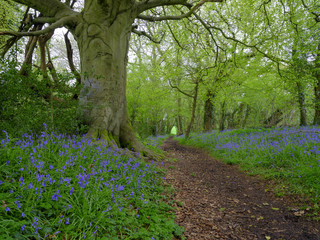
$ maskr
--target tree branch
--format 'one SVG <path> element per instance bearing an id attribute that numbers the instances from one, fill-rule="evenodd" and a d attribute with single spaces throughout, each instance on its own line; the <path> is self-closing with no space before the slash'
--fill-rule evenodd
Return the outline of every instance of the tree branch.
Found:
<path id="1" fill-rule="evenodd" d="M 56 19 L 53 17 L 38 17 L 33 19 L 33 23 L 50 23 L 52 24 L 56 22 Z"/>
<path id="2" fill-rule="evenodd" d="M 157 40 L 150 35 L 144 31 L 140 31 L 135 29 L 135 27 L 133 27 L 132 30 L 132 32 L 140 36 L 144 36 L 146 37 L 153 42 L 157 44 L 160 44 L 163 37 L 162 36 L 161 40 Z"/>
<path id="3" fill-rule="evenodd" d="M 190 94 L 189 94 L 182 90 L 177 86 L 173 86 L 170 80 L 170 78 L 168 81 L 171 88 L 176 89 L 181 93 L 189 97 L 194 98 L 194 96 Z"/>
<path id="4" fill-rule="evenodd" d="M 190 4 L 186 1 L 188 0 L 146 0 L 143 2 L 137 3 L 137 10 L 138 14 L 150 9 L 161 6 L 183 5 L 189 8 L 193 7 L 192 6 L 192 4 Z"/>
<path id="5" fill-rule="evenodd" d="M 304 7 L 306 9 L 312 14 L 315 16 L 314 18 L 316 22 L 320 22 L 320 14 L 319 14 L 315 12 L 310 10 L 310 9 L 306 4 L 304 1 L 305 0 L 301 0 Z"/>
<path id="6" fill-rule="evenodd" d="M 47 17 L 55 17 L 60 18 L 60 17 L 69 15 L 75 12 L 69 7 L 63 3 L 58 0 L 13 0 L 13 1 L 27 6 L 37 10 Z"/>
<path id="7" fill-rule="evenodd" d="M 48 27 L 42 30 L 37 31 L 25 32 L 6 31 L 0 31 L 0 35 L 10 35 L 18 37 L 25 36 L 37 36 L 48 33 L 48 32 L 52 31 L 57 28 L 59 28 L 71 23 L 75 22 L 76 20 L 75 16 L 67 16 L 69 17 L 64 17 L 60 19 Z"/>
<path id="8" fill-rule="evenodd" d="M 142 15 L 140 13 L 137 18 L 148 21 L 153 22 L 157 21 L 170 20 L 178 20 L 189 17 L 198 9 L 204 4 L 207 2 L 221 2 L 224 0 L 203 0 L 199 2 L 199 3 L 192 7 L 188 6 L 186 6 L 190 9 L 187 13 L 177 16 L 164 16 L 158 17 Z M 178 5 L 176 4 L 169 4 L 172 5 Z M 164 1 L 159 1 L 162 2 Z M 157 5 L 160 6 L 162 5 Z M 166 5 L 168 5 L 167 3 Z"/>
<path id="9" fill-rule="evenodd" d="M 171 27 L 170 26 L 170 25 L 167 20 L 166 23 L 173 38 L 180 48 L 184 50 L 187 50 L 186 47 L 182 46 L 182 45 L 176 37 Z"/>
<path id="10" fill-rule="evenodd" d="M 255 49 L 265 57 L 277 63 L 278 62 L 289 63 L 289 61 L 273 56 L 270 55 L 264 52 L 257 47 L 258 44 L 252 45 L 246 43 L 236 38 L 227 36 L 225 32 L 220 28 L 215 26 L 210 26 L 202 20 L 203 21 L 202 23 L 208 31 L 209 30 L 214 29 L 220 32 L 225 39 L 231 40 L 241 44 L 249 48 L 253 48 Z M 192 14 L 200 21 L 200 16 L 195 13 Z"/>
<path id="11" fill-rule="evenodd" d="M 82 84 L 81 83 L 81 76 L 77 70 L 73 62 L 73 51 L 71 43 L 68 37 L 69 30 L 64 36 L 65 43 L 66 45 L 67 55 L 69 66 L 71 71 L 74 75 L 76 79 L 78 85 Z"/>
<path id="12" fill-rule="evenodd" d="M 29 13 L 30 8 L 28 7 L 25 12 L 23 19 L 20 24 L 19 30 L 17 31 L 21 32 L 23 31 L 27 31 L 31 28 L 32 24 L 32 15 L 30 14 Z M 6 43 L 1 49 L 3 49 L 1 53 L 1 57 L 4 58 L 5 55 L 9 50 L 21 37 L 18 37 L 14 36 L 9 39 L 8 39 Z"/>

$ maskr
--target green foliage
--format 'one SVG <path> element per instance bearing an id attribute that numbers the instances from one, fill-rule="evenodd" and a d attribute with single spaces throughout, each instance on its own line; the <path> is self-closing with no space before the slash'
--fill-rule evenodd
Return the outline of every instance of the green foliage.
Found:
<path id="1" fill-rule="evenodd" d="M 15 4 L 10 0 L 0 0 L 0 30 L 12 30 L 16 27 L 19 22 L 19 17 L 21 10 L 15 6 Z M 8 37 L 6 36 L 1 35 L 0 38 L 0 50 L 2 46 L 3 45 L 4 45 Z"/>
<path id="2" fill-rule="evenodd" d="M 29 135 L 14 140 L 7 137 L 1 141 L 0 156 L 0 196 L 1 200 L 0 215 L 0 239 L 43 239 L 47 237 L 61 239 L 171 239 L 175 236 L 181 236 L 183 229 L 174 223 L 174 208 L 166 203 L 164 198 L 170 198 L 162 184 L 162 173 L 155 164 L 150 164 L 138 159 L 126 156 L 103 145 L 95 145 L 85 138 L 63 135 L 48 134 L 45 130 L 41 136 Z"/>
<path id="3" fill-rule="evenodd" d="M 67 84 L 70 79 L 70 75 L 64 74 L 59 75 L 60 82 L 56 89 L 51 90 L 45 81 L 41 80 L 42 78 L 40 71 L 31 71 L 28 77 L 18 75 L 17 66 L 14 62 L 9 62 L 1 61 L 0 70 L 0 129 L 7 131 L 9 135 L 15 137 L 31 131 L 35 133 L 40 133 L 43 129 L 42 124 L 47 123 L 49 128 L 58 132 L 71 133 L 81 132 L 81 125 L 77 119 L 77 101 L 70 98 L 74 92 L 75 94 L 77 90 Z M 52 90 L 55 96 L 61 100 L 57 101 L 49 101 L 45 99 L 46 95 L 51 94 Z M 5 137 L 4 133 L 1 131 L 0 136 Z"/>

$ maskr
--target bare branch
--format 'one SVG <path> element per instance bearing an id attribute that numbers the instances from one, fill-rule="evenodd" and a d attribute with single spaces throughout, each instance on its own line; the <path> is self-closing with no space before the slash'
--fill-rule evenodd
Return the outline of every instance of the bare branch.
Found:
<path id="1" fill-rule="evenodd" d="M 169 81 L 168 81 L 171 88 L 176 89 L 181 93 L 189 97 L 194 98 L 194 96 L 190 94 L 189 94 L 182 90 L 177 86 L 173 86 L 169 78 Z"/>
<path id="2" fill-rule="evenodd" d="M 167 20 L 166 23 L 173 38 L 180 48 L 184 50 L 188 50 L 183 46 L 182 46 L 178 39 L 176 37 L 171 27 L 170 26 L 170 25 Z"/>
<path id="3" fill-rule="evenodd" d="M 37 31 L 25 32 L 6 31 L 0 31 L 0 35 L 10 35 L 18 37 L 25 36 L 37 36 L 48 33 L 49 32 L 54 30 L 54 29 L 62 27 L 68 24 L 70 24 L 76 21 L 76 18 L 73 16 L 69 16 L 60 19 L 48 27 L 42 30 Z"/>
<path id="4" fill-rule="evenodd" d="M 188 6 L 189 10 L 190 8 L 189 12 L 186 13 L 178 16 L 164 16 L 158 17 L 142 15 L 138 15 L 138 17 L 137 18 L 148 21 L 153 22 L 157 21 L 170 20 L 178 20 L 189 17 L 204 4 L 207 2 L 221 2 L 224 0 L 203 0 L 199 2 L 199 3 L 192 7 Z M 177 5 L 175 4 L 170 4 L 173 5 Z"/>
<path id="5" fill-rule="evenodd" d="M 162 39 L 161 40 L 157 40 L 150 35 L 144 31 L 142 31 L 136 30 L 133 26 L 132 31 L 132 32 L 140 36 L 144 36 L 146 37 L 153 42 L 157 44 L 160 44 Z"/>

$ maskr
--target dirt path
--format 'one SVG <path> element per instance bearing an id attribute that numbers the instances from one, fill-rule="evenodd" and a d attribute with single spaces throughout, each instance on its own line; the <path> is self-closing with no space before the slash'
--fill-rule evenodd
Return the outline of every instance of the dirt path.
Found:
<path id="1" fill-rule="evenodd" d="M 274 240 L 303 240 L 307 239 L 320 240 L 320 222 L 310 221 L 306 218 L 300 216 L 303 212 L 293 207 L 294 205 L 289 198 L 277 198 L 270 192 L 265 190 L 267 188 L 266 184 L 254 177 L 248 176 L 237 169 L 237 167 L 224 164 L 214 159 L 201 150 L 179 145 L 175 140 L 167 139 L 161 148 L 168 153 L 168 157 L 179 159 L 175 162 L 166 162 L 164 167 L 168 169 L 166 180 L 168 184 L 172 184 L 176 190 L 175 200 L 182 203 L 178 205 L 177 216 L 177 223 L 185 227 L 185 235 L 188 240 L 194 239 L 198 240 L 207 239 L 238 239 L 249 240 L 254 239 L 265 240 L 269 239 Z"/>

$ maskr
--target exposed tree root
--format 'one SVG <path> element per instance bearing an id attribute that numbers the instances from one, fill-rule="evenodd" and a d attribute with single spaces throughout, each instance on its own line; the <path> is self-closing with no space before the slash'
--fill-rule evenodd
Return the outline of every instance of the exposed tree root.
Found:
<path id="1" fill-rule="evenodd" d="M 146 147 L 138 140 L 133 131 L 129 126 L 125 135 L 119 138 L 110 132 L 104 129 L 90 129 L 87 134 L 87 138 L 92 139 L 94 144 L 104 144 L 118 152 L 132 157 L 147 158 L 145 159 L 159 160 L 160 156 L 151 150 Z"/>

